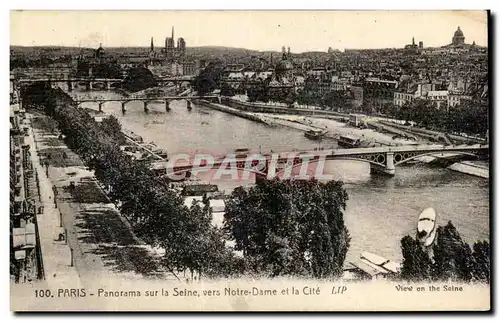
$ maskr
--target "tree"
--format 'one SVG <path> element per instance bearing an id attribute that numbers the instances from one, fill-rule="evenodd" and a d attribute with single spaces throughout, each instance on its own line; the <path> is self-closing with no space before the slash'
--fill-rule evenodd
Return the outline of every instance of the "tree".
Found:
<path id="1" fill-rule="evenodd" d="M 325 184 L 314 180 L 276 180 L 262 181 L 249 189 L 241 187 L 234 190 L 226 204 L 224 219 L 224 230 L 236 244 L 236 250 L 242 250 L 249 269 L 257 273 L 263 273 L 269 276 L 290 275 L 307 275 L 320 278 L 340 276 L 350 240 L 347 229 L 344 224 L 343 216 L 347 195 L 340 182 L 331 181 Z"/>
<path id="2" fill-rule="evenodd" d="M 406 280 L 417 281 L 422 281 L 429 280 L 431 276 L 432 263 L 427 253 L 423 251 L 418 241 L 409 236 L 405 236 L 401 241 L 401 247 L 403 256 L 403 260 L 401 272 L 401 277 Z"/>
<path id="3" fill-rule="evenodd" d="M 125 142 L 125 137 L 122 131 L 122 129 L 121 125 L 118 120 L 115 116 L 111 115 L 111 116 L 104 118 L 100 124 L 101 127 L 105 133 L 109 136 L 117 143 L 121 145 Z"/>
<path id="4" fill-rule="evenodd" d="M 137 67 L 129 70 L 127 77 L 124 80 L 122 85 L 124 89 L 134 92 L 140 91 L 148 88 L 157 86 L 158 84 L 150 70 L 146 68 L 142 67 Z"/>
<path id="5" fill-rule="evenodd" d="M 230 275 L 232 270 L 241 272 L 241 263 L 225 245 L 221 231 L 211 225 L 211 212 L 207 199 L 203 208 L 196 206 L 190 209 L 185 206 L 182 197 L 168 186 L 162 178 L 156 176 L 144 163 L 134 162 L 132 158 L 121 151 L 117 143 L 120 127 L 116 119 L 111 118 L 99 124 L 86 110 L 77 108 L 66 93 L 60 90 L 50 88 L 40 91 L 39 86 L 29 88 L 25 95 L 44 105 L 46 111 L 50 112 L 57 121 L 60 130 L 65 136 L 65 141 L 70 148 L 77 153 L 88 167 L 95 172 L 96 178 L 106 186 L 111 199 L 117 203 L 122 215 L 128 219 L 137 235 L 150 245 L 163 247 L 166 251 L 163 261 L 166 266 L 180 270 L 191 269 L 210 276 L 223 275 Z"/>
<path id="6" fill-rule="evenodd" d="M 458 232 L 450 221 L 445 227 L 438 226 L 436 242 L 433 248 L 434 255 L 433 278 L 440 280 L 450 280 L 470 281 L 472 278 L 471 270 L 472 266 L 472 254 L 469 245 L 463 242 Z"/>
<path id="7" fill-rule="evenodd" d="M 221 94 L 222 96 L 226 96 L 231 97 L 235 95 L 235 89 L 234 89 L 227 83 L 223 83 L 221 87 Z"/>
<path id="8" fill-rule="evenodd" d="M 222 75 L 222 68 L 218 62 L 212 62 L 204 69 L 200 73 L 194 80 L 193 85 L 194 90 L 198 92 L 198 94 L 203 95 L 209 93 L 215 89 L 219 87 L 219 85 Z"/>
<path id="9" fill-rule="evenodd" d="M 474 243 L 472 256 L 473 260 L 472 275 L 475 280 L 484 282 L 489 283 L 490 281 L 490 270 L 491 272 L 490 265 L 491 267 L 490 260 L 490 247 L 488 242 L 485 241 L 481 242 L 482 241 Z"/>
<path id="10" fill-rule="evenodd" d="M 405 236 L 401 241 L 402 246 L 403 262 L 401 273 L 401 277 L 406 280 L 416 281 L 433 280 L 447 281 L 451 280 L 456 281 L 467 282 L 474 280 L 485 282 L 489 282 L 490 266 L 490 257 L 489 244 L 485 241 L 475 243 L 473 253 L 468 245 L 461 238 L 458 232 L 450 221 L 444 227 L 440 226 L 437 229 L 435 242 L 432 246 L 432 259 L 428 251 L 424 251 L 418 241 L 409 236 Z"/>

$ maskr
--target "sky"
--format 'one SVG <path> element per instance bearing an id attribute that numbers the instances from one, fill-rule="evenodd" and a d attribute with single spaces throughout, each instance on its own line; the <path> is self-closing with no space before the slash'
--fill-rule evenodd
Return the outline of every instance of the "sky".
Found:
<path id="1" fill-rule="evenodd" d="M 425 48 L 450 44 L 454 32 L 459 25 L 465 36 L 465 42 L 486 46 L 488 41 L 487 11 L 10 11 L 10 44 L 25 46 L 76 46 L 97 48 L 101 42 L 103 47 L 138 46 L 148 47 L 152 36 L 156 47 L 164 46 L 164 38 L 170 36 L 172 26 L 175 26 L 175 38 L 182 37 L 186 40 L 188 46 L 222 46 L 244 48 L 265 51 L 270 50 L 279 51 L 282 46 L 289 46 L 292 52 L 298 53 L 306 51 L 326 51 L 329 46 L 334 49 L 389 48 L 400 48 L 410 43 L 415 36 L 415 43 L 423 40 Z"/>

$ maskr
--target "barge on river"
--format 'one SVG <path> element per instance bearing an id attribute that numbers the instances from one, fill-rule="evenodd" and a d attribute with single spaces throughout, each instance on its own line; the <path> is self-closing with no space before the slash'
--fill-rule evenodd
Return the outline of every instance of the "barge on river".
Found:
<path id="1" fill-rule="evenodd" d="M 318 130 L 310 130 L 305 132 L 305 137 L 308 138 L 312 140 L 319 140 L 323 138 L 324 138 L 327 133 L 326 131 Z"/>
<path id="2" fill-rule="evenodd" d="M 340 147 L 349 148 L 356 148 L 360 147 L 361 143 L 361 140 L 355 137 L 347 135 L 340 135 L 338 139 L 338 144 Z"/>

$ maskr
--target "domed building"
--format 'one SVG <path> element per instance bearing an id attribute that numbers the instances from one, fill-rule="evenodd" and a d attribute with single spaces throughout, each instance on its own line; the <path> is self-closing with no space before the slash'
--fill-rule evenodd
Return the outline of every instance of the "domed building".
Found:
<path id="1" fill-rule="evenodd" d="M 465 41 L 465 37 L 462 31 L 459 26 L 458 26 L 457 30 L 456 30 L 452 39 L 452 45 L 457 46 L 464 45 Z"/>
<path id="2" fill-rule="evenodd" d="M 102 44 L 100 44 L 98 48 L 95 50 L 94 54 L 94 58 L 99 59 L 105 58 L 104 57 L 104 50 L 102 46 Z"/>
<path id="3" fill-rule="evenodd" d="M 279 62 L 276 66 L 275 69 L 276 77 L 278 81 L 289 80 L 293 77 L 293 72 L 294 68 L 293 63 L 289 60 L 285 58 Z"/>
<path id="4" fill-rule="evenodd" d="M 284 46 L 282 50 L 283 59 L 277 63 L 274 69 L 274 72 L 268 85 L 269 87 L 269 96 L 271 100 L 278 101 L 283 101 L 284 97 L 290 97 L 290 101 L 292 100 L 291 95 L 295 93 L 294 78 L 294 67 L 293 63 L 291 59 L 290 48 L 288 48 L 288 52 L 286 51 Z"/>

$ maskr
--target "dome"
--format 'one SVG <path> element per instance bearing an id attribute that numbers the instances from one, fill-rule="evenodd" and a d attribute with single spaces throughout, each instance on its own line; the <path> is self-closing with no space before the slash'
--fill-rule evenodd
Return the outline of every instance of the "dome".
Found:
<path id="1" fill-rule="evenodd" d="M 454 36 L 455 37 L 464 37 L 464 35 L 459 26 L 458 29 L 455 31 Z"/>

